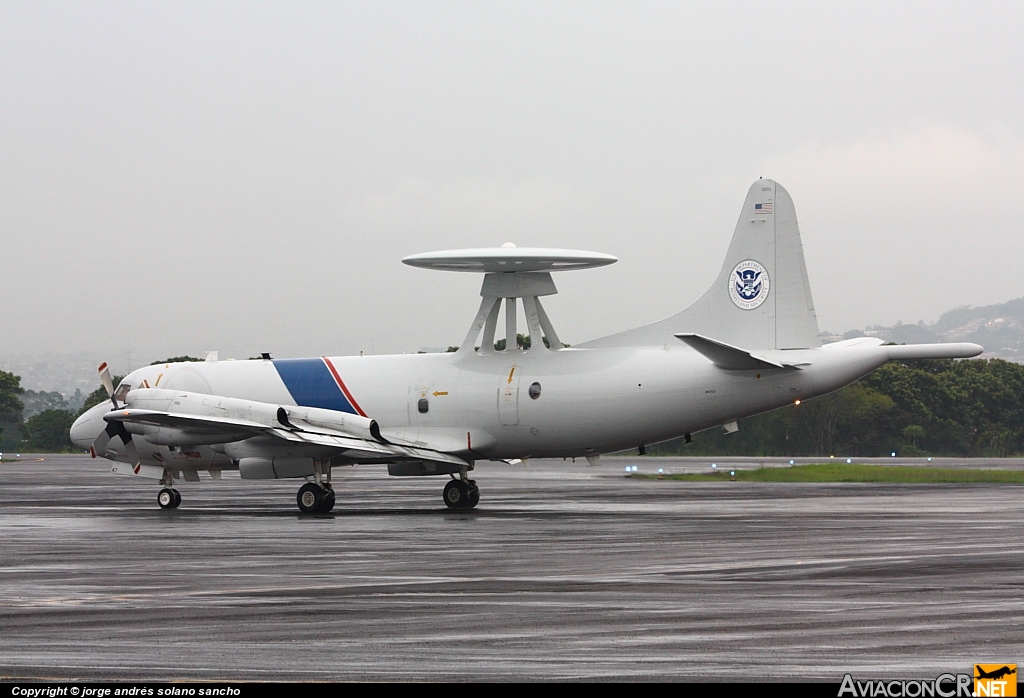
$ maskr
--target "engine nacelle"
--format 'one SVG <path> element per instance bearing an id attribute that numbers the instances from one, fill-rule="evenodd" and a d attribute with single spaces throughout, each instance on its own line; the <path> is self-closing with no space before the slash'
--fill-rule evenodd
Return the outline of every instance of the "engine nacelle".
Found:
<path id="1" fill-rule="evenodd" d="M 193 446 L 221 444 L 237 440 L 241 438 L 246 438 L 246 434 L 241 434 L 235 431 L 226 431 L 218 433 L 191 433 L 184 430 L 171 427 L 161 427 L 150 425 L 127 422 L 124 426 L 129 433 L 141 436 L 148 442 L 155 445 L 178 446 Z"/>

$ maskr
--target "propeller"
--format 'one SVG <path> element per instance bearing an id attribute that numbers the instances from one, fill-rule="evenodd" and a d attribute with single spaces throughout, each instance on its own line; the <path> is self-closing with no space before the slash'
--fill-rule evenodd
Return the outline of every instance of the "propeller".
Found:
<path id="1" fill-rule="evenodd" d="M 115 420 L 109 420 L 105 429 L 98 434 L 91 447 L 92 452 L 95 456 L 103 453 L 111 440 L 115 437 L 119 438 L 125 446 L 125 452 L 132 465 L 138 464 L 139 460 L 138 453 L 132 437 L 122 422 Z M 114 386 L 108 365 L 105 361 L 99 366 L 98 370 L 101 382 L 111 400 L 114 410 L 120 409 L 114 394 Z"/>

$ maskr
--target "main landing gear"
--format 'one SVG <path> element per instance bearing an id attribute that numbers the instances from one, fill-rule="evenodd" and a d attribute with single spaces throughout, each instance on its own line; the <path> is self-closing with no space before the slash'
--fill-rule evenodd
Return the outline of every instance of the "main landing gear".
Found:
<path id="1" fill-rule="evenodd" d="M 175 509 L 179 507 L 181 503 L 181 494 L 175 489 L 164 487 L 158 494 L 157 500 L 160 507 L 164 509 Z"/>
<path id="2" fill-rule="evenodd" d="M 297 501 L 299 509 L 304 513 L 326 513 L 331 511 L 335 504 L 335 494 L 329 481 L 330 475 L 329 468 L 325 478 L 323 464 L 319 461 L 314 461 L 314 482 L 308 482 L 300 488 L 297 494 Z"/>
<path id="3" fill-rule="evenodd" d="M 466 510 L 474 508 L 479 503 L 479 489 L 474 480 L 460 480 L 452 479 L 446 485 L 443 492 L 443 496 L 445 503 L 449 508 L 456 509 Z"/>
<path id="4" fill-rule="evenodd" d="M 299 509 L 304 513 L 326 513 L 331 511 L 335 504 L 335 494 L 329 482 L 318 485 L 314 483 L 307 483 L 300 488 L 297 494 L 297 501 Z"/>

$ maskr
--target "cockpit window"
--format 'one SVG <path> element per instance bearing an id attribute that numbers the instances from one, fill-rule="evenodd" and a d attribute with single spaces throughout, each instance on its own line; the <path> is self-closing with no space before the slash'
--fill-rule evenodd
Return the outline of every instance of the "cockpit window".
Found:
<path id="1" fill-rule="evenodd" d="M 119 402 L 123 403 L 125 397 L 130 390 L 132 385 L 123 382 L 119 384 L 119 385 L 114 394 L 114 398 Z"/>

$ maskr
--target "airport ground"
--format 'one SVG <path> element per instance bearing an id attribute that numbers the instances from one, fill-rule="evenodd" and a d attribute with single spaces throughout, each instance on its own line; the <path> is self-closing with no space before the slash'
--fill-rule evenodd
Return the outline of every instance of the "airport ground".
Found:
<path id="1" fill-rule="evenodd" d="M 440 478 L 390 478 L 378 468 L 356 469 L 335 477 L 338 505 L 330 515 L 301 516 L 295 506 L 295 481 L 247 482 L 227 473 L 220 482 L 183 483 L 181 509 L 159 510 L 152 482 L 110 475 L 107 461 L 64 455 L 0 464 L 0 676 L 7 679 L 238 680 L 688 680 L 839 680 L 846 671 L 863 678 L 932 678 L 943 672 L 967 672 L 974 662 L 1020 662 L 1024 636 L 1024 488 L 1010 485 L 694 483 L 626 478 L 624 465 L 681 472 L 710 467 L 710 459 L 608 459 L 600 466 L 558 461 L 533 461 L 529 467 L 482 463 L 476 472 L 482 499 L 476 512 L 453 512 L 442 506 Z M 1024 461 L 943 461 L 941 467 L 1024 467 Z M 788 459 L 720 459 L 732 468 L 788 463 Z"/>

